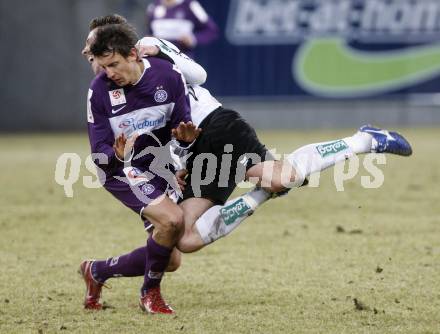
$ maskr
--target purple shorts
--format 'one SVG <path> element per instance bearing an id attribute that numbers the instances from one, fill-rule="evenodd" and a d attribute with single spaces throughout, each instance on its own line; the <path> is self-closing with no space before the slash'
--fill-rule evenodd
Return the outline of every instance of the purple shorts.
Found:
<path id="1" fill-rule="evenodd" d="M 112 194 L 116 198 L 126 206 L 140 215 L 142 210 L 151 203 L 151 202 L 167 192 L 168 184 L 164 179 L 156 175 L 152 179 L 148 179 L 140 170 L 134 167 L 129 167 L 129 169 L 124 170 L 123 176 L 116 176 L 108 178 L 105 183 L 104 188 Z"/>

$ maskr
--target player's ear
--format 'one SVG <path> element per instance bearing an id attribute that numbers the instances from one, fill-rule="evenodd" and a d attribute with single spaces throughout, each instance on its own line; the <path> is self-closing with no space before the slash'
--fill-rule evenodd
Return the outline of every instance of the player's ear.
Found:
<path id="1" fill-rule="evenodd" d="M 134 48 L 131 49 L 128 57 L 131 60 L 136 60 L 134 61 L 140 60 L 141 57 L 139 55 L 138 49 L 134 47 Z"/>

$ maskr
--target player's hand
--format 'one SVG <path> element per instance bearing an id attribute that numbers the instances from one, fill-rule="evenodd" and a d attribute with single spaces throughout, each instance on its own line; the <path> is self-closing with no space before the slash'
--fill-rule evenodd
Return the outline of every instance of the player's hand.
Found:
<path id="1" fill-rule="evenodd" d="M 187 123 L 181 122 L 180 123 L 177 128 L 173 129 L 172 130 L 172 134 L 177 140 L 189 143 L 193 142 L 198 137 L 202 130 L 202 129 L 198 128 L 191 121 Z"/>
<path id="2" fill-rule="evenodd" d="M 195 46 L 195 38 L 193 36 L 189 35 L 188 35 L 180 38 L 179 42 L 185 46 L 187 48 L 191 48 Z"/>
<path id="3" fill-rule="evenodd" d="M 139 57 L 150 56 L 156 56 L 159 54 L 160 50 L 158 46 L 154 46 L 154 45 L 152 46 L 137 46 Z"/>
<path id="4" fill-rule="evenodd" d="M 133 148 L 135 142 L 138 136 L 138 134 L 136 134 L 130 137 L 131 138 L 126 138 L 124 133 L 121 133 L 115 140 L 115 142 L 113 146 L 115 153 L 120 160 L 122 160 L 126 161 L 130 155 Z"/>
<path id="5" fill-rule="evenodd" d="M 187 183 L 186 183 L 185 179 L 188 173 L 189 172 L 185 169 L 180 169 L 182 170 L 177 171 L 175 175 L 178 183 L 181 190 L 184 191 L 185 187 Z"/>

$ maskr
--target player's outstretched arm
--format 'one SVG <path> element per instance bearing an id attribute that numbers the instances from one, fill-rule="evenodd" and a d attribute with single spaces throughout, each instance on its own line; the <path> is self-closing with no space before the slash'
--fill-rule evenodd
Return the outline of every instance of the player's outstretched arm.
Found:
<path id="1" fill-rule="evenodd" d="M 175 45 L 168 41 L 152 37 L 145 37 L 139 40 L 136 46 L 138 49 L 141 56 L 147 55 L 152 56 L 156 56 L 160 53 L 162 53 L 171 59 L 174 63 L 181 71 L 184 76 L 187 83 L 191 85 L 201 85 L 205 83 L 207 78 L 207 73 L 203 67 L 186 55 L 180 52 L 180 51 Z"/>

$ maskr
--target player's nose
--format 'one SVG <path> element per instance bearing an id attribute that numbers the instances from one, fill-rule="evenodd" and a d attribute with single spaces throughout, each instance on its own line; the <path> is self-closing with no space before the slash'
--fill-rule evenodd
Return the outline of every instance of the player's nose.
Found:
<path id="1" fill-rule="evenodd" d="M 90 49 L 88 45 L 85 45 L 81 52 L 83 54 L 81 55 L 88 56 L 90 52 Z"/>
<path id="2" fill-rule="evenodd" d="M 112 80 L 113 79 L 115 78 L 115 74 L 112 70 L 107 68 L 106 71 L 107 77 Z"/>

